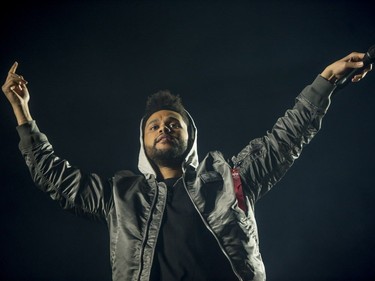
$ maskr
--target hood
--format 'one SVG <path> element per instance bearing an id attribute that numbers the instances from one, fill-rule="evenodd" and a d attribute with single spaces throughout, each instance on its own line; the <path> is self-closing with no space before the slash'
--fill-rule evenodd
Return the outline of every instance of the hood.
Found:
<path id="1" fill-rule="evenodd" d="M 182 165 L 183 172 L 185 172 L 187 166 L 192 166 L 195 168 L 197 168 L 199 161 L 198 162 L 197 143 L 197 129 L 193 120 L 190 114 L 186 111 L 189 121 L 188 131 L 189 135 L 189 141 L 188 152 L 186 156 Z M 140 124 L 140 149 L 138 163 L 138 170 L 148 179 L 153 175 L 156 179 L 157 175 L 146 155 L 144 147 L 143 136 L 143 131 L 142 127 L 143 121 L 142 117 Z"/>

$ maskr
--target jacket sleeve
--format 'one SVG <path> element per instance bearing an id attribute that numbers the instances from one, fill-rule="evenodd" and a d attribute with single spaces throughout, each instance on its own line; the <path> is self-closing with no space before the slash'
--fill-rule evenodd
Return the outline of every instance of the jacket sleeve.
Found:
<path id="1" fill-rule="evenodd" d="M 75 167 L 71 166 L 69 162 L 56 156 L 52 146 L 49 142 L 45 134 L 40 132 L 35 121 L 31 121 L 16 128 L 20 137 L 19 148 L 25 160 L 35 184 L 43 191 L 49 194 L 52 199 L 57 200 L 64 209 L 71 211 L 78 215 L 83 215 L 95 219 L 104 220 L 108 213 L 112 202 L 112 180 L 104 180 L 96 174 L 85 173 Z"/>
<path id="2" fill-rule="evenodd" d="M 284 116 L 278 119 L 276 123 L 271 130 L 267 132 L 265 136 L 253 140 L 236 156 L 232 158 L 232 163 L 240 169 L 240 174 L 244 184 L 244 190 L 254 203 L 272 188 L 271 187 L 281 179 L 299 156 L 304 146 L 310 142 L 320 129 L 322 120 L 330 104 L 330 97 L 335 88 L 335 86 L 319 75 L 318 75 L 311 85 L 306 86 L 296 99 L 296 103 L 292 109 L 287 110 Z"/>

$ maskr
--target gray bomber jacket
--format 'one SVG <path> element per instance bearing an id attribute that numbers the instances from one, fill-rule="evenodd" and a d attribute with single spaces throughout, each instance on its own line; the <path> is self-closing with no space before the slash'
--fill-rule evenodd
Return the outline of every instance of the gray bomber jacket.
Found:
<path id="1" fill-rule="evenodd" d="M 218 151 L 209 152 L 202 161 L 198 162 L 196 128 L 190 115 L 191 133 L 194 137 L 192 145 L 183 165 L 183 183 L 198 213 L 209 230 L 216 239 L 223 253 L 229 260 L 233 270 L 240 280 L 263 281 L 267 278 L 259 249 L 257 228 L 254 213 L 254 204 L 261 197 L 276 183 L 280 180 L 299 155 L 304 145 L 308 143 L 321 127 L 321 122 L 330 104 L 330 96 L 334 90 L 334 86 L 319 75 L 313 83 L 305 88 L 296 99 L 294 107 L 288 110 L 264 136 L 253 140 L 236 156 L 232 158 L 232 163 L 228 163 Z M 73 166 L 67 161 L 56 156 L 52 146 L 45 135 L 38 130 L 35 120 L 17 127 L 20 138 L 19 147 L 30 171 L 33 180 L 38 187 L 60 203 L 63 208 L 79 214 L 104 220 L 108 225 L 110 240 L 110 257 L 112 268 L 112 277 L 114 281 L 149 280 L 154 252 L 166 202 L 167 189 L 164 183 L 156 181 L 156 175 L 144 152 L 142 130 L 140 136 L 141 146 L 138 165 L 141 175 L 126 170 L 116 173 L 112 178 L 104 179 L 95 174 L 88 174 Z M 247 204 L 247 213 L 239 208 L 234 191 L 231 169 L 233 165 L 239 169 Z"/>

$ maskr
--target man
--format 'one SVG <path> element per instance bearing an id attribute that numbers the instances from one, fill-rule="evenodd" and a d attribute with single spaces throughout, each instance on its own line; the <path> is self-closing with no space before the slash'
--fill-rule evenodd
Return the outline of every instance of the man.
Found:
<path id="1" fill-rule="evenodd" d="M 149 97 L 140 126 L 140 138 L 141 146 L 138 166 L 141 174 L 125 171 L 117 172 L 111 179 L 104 179 L 95 174 L 86 174 L 55 155 L 53 148 L 45 135 L 40 132 L 29 111 L 28 103 L 30 98 L 25 79 L 16 73 L 17 62 L 11 68 L 2 89 L 12 106 L 18 123 L 17 129 L 21 139 L 19 146 L 36 185 L 60 203 L 63 208 L 74 212 L 103 220 L 107 223 L 110 237 L 110 256 L 113 280 L 249 280 L 258 281 L 265 280 L 265 270 L 259 250 L 258 237 L 254 211 L 255 202 L 279 181 L 300 154 L 302 149 L 320 129 L 322 119 L 329 107 L 331 94 L 335 91 L 334 82 L 350 69 L 363 67 L 363 53 L 353 53 L 331 64 L 297 97 L 295 106 L 286 112 L 265 136 L 254 140 L 228 163 L 218 151 L 209 152 L 202 161 L 198 161 L 196 129 L 193 119 L 184 108 L 179 97 L 167 91 L 161 91 Z M 353 82 L 359 81 L 371 70 L 370 66 L 354 77 Z"/>

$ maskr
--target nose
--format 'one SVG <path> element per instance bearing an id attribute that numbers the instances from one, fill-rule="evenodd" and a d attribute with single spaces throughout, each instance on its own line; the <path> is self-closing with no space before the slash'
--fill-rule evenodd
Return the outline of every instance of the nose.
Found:
<path id="1" fill-rule="evenodd" d="M 169 133 L 171 132 L 171 128 L 166 125 L 160 127 L 160 132 Z"/>

